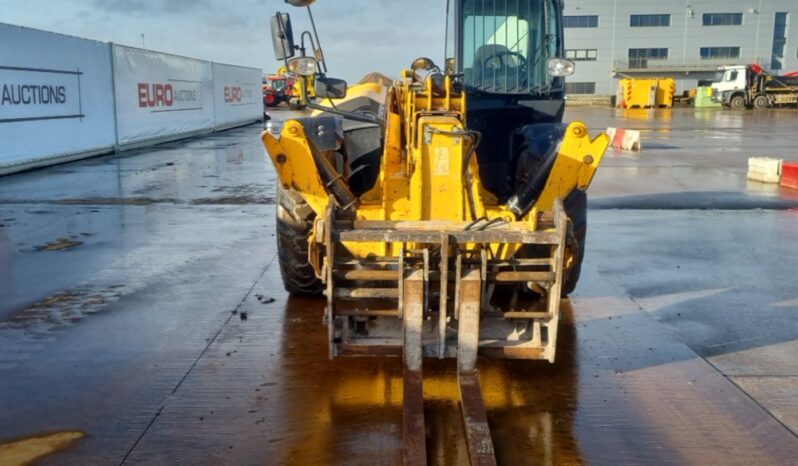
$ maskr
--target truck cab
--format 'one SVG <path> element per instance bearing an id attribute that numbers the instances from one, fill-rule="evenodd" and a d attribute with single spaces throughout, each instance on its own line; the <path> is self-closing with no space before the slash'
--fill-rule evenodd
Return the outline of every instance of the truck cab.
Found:
<path id="1" fill-rule="evenodd" d="M 724 66 L 718 68 L 718 80 L 711 85 L 712 91 L 712 100 L 733 108 L 741 108 L 745 106 L 746 102 L 745 94 L 747 87 L 747 67 L 741 65 L 737 66 Z"/>

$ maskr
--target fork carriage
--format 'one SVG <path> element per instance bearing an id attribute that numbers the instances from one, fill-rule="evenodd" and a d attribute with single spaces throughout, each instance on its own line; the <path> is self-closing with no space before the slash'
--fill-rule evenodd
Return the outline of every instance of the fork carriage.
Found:
<path id="1" fill-rule="evenodd" d="M 408 318 L 418 319 L 418 341 L 414 342 L 423 357 L 455 358 L 463 348 L 463 338 L 480 355 L 519 359 L 543 359 L 554 363 L 567 223 L 567 218 L 559 200 L 549 216 L 539 212 L 535 230 L 530 230 L 527 222 L 405 222 L 348 220 L 338 215 L 334 206 L 329 209 L 322 228 L 325 254 L 323 272 L 327 302 L 325 317 L 329 330 L 330 356 L 402 355 L 402 346 L 407 344 L 404 330 Z M 346 243 L 389 243 L 395 253 L 388 256 L 357 259 L 347 252 Z M 544 257 L 524 258 L 503 258 L 499 252 L 506 248 L 522 249 L 525 245 L 549 252 Z M 523 288 L 539 290 L 540 299 L 532 299 Z"/>

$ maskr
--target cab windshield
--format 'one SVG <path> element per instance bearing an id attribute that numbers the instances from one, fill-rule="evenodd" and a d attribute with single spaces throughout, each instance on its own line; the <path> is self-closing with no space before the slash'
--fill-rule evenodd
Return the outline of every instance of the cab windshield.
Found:
<path id="1" fill-rule="evenodd" d="M 285 80 L 274 80 L 270 82 L 271 87 L 276 91 L 282 91 L 285 87 Z"/>
<path id="2" fill-rule="evenodd" d="M 558 15 L 555 0 L 465 0 L 462 5 L 460 43 L 460 62 L 465 86 L 472 90 L 501 94 L 527 94 L 545 91 L 553 82 L 547 73 L 547 59 L 558 55 L 559 46 L 557 20 Z"/>

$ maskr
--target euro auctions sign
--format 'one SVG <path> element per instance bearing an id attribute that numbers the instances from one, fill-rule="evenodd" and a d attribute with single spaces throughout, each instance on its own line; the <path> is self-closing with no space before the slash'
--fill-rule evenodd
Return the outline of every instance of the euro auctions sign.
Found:
<path id="1" fill-rule="evenodd" d="M 137 83 L 138 106 L 141 108 L 149 108 L 152 112 L 175 111 L 198 110 L 202 109 L 201 96 L 201 82 L 196 82 L 176 80 L 169 80 L 168 82 L 162 83 Z"/>
<path id="2" fill-rule="evenodd" d="M 57 69 L 35 68 L 8 66 L 0 66 L 0 123 L 20 122 L 41 120 L 83 118 L 85 116 L 82 108 L 81 89 L 81 77 L 82 73 L 78 68 L 72 69 Z"/>
<path id="3" fill-rule="evenodd" d="M 242 90 L 240 86 L 224 86 L 224 102 L 228 104 L 242 103 Z"/>
<path id="4" fill-rule="evenodd" d="M 113 48 L 114 76 L 118 142 L 120 146 L 168 137 L 212 130 L 214 126 L 213 80 L 211 63 L 184 57 L 116 45 Z"/>
<path id="5" fill-rule="evenodd" d="M 261 83 L 262 73 L 259 69 L 213 63 L 215 127 L 221 128 L 243 122 L 256 120 L 262 118 L 263 111 Z"/>
<path id="6" fill-rule="evenodd" d="M 0 21 L 0 174 L 19 171 L 66 158 L 73 159 L 85 154 L 94 154 L 112 150 L 115 142 L 114 107 L 112 87 L 110 48 L 108 44 L 4 23 Z"/>

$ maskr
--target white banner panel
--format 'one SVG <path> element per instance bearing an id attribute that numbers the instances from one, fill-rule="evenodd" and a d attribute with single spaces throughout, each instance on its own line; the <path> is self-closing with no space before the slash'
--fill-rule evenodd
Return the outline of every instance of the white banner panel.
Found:
<path id="1" fill-rule="evenodd" d="M 216 128 L 224 128 L 261 119 L 263 115 L 262 92 L 262 70 L 258 69 L 213 63 L 215 124 Z"/>
<path id="2" fill-rule="evenodd" d="M 211 63 L 193 59 L 123 46 L 113 45 L 118 141 L 119 146 L 150 140 L 163 139 L 182 134 L 213 129 L 214 121 L 212 70 Z"/>
<path id="3" fill-rule="evenodd" d="M 34 166 L 45 160 L 66 158 L 73 155 L 109 151 L 113 148 L 115 140 L 112 82 L 109 44 L 0 23 L 0 172 L 14 171 L 12 167 Z"/>

